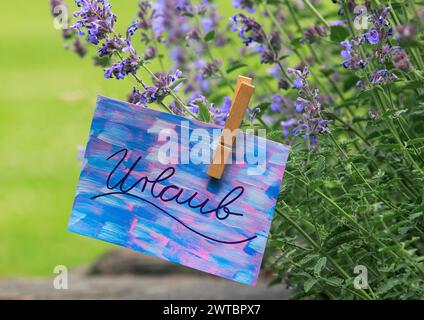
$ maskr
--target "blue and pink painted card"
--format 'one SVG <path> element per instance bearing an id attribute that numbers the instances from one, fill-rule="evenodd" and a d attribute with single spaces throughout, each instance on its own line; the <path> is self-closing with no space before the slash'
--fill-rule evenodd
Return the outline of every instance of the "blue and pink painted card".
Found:
<path id="1" fill-rule="evenodd" d="M 68 229 L 76 233 L 122 246 L 248 285 L 255 285 L 258 277 L 289 150 L 287 146 L 243 133 L 239 133 L 246 141 L 253 137 L 254 146 L 245 149 L 244 158 L 259 159 L 256 155 L 262 152 L 265 156 L 265 165 L 258 171 L 258 164 L 251 161 L 240 161 L 235 147 L 233 154 L 234 162 L 226 165 L 223 176 L 219 181 L 207 176 L 208 164 L 191 157 L 191 152 L 209 151 L 212 158 L 214 145 L 203 139 L 193 139 L 193 135 L 200 130 L 203 136 L 221 131 L 221 127 L 99 96 L 93 119 Z M 169 160 L 166 164 L 159 155 L 172 138 L 177 147 L 167 149 Z M 163 139 L 163 132 L 172 132 L 167 139 Z M 185 155 L 189 161 L 180 160 Z"/>

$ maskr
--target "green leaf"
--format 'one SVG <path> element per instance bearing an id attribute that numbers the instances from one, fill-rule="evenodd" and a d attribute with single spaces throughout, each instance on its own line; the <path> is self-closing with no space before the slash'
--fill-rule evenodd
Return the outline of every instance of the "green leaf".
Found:
<path id="1" fill-rule="evenodd" d="M 346 91 L 355 86 L 356 84 L 360 78 L 355 75 L 350 75 L 343 83 L 343 89 Z"/>
<path id="2" fill-rule="evenodd" d="M 322 272 L 321 271 L 325 268 L 327 262 L 327 258 L 325 257 L 321 257 L 317 262 L 314 267 L 314 273 L 318 275 Z"/>
<path id="3" fill-rule="evenodd" d="M 320 178 L 322 174 L 325 169 L 325 157 L 321 155 L 320 154 L 317 158 L 317 159 L 312 177 L 315 179 Z"/>
<path id="4" fill-rule="evenodd" d="M 278 142 L 282 141 L 283 133 L 281 130 L 274 130 L 276 131 L 272 131 L 267 134 L 267 139 Z"/>
<path id="5" fill-rule="evenodd" d="M 424 143 L 424 137 L 419 137 L 421 138 L 410 139 L 412 140 L 407 141 L 407 145 L 410 146 L 408 145 L 413 145 L 417 144 Z"/>
<path id="6" fill-rule="evenodd" d="M 304 286 L 304 290 L 306 293 L 310 291 L 314 285 L 318 282 L 318 279 L 312 278 L 310 279 L 306 281 L 305 280 Z"/>
<path id="7" fill-rule="evenodd" d="M 339 43 L 344 40 L 349 36 L 349 31 L 343 26 L 338 25 L 334 26 L 331 26 L 330 31 L 330 39 L 335 42 Z"/>
<path id="8" fill-rule="evenodd" d="M 173 83 L 170 87 L 171 90 L 175 89 L 178 85 L 186 80 L 186 78 L 179 78 L 178 80 Z"/>
<path id="9" fill-rule="evenodd" d="M 317 254 L 310 254 L 306 256 L 305 257 L 298 261 L 298 264 L 302 266 L 307 265 L 311 260 L 315 260 L 314 259 L 319 257 L 319 255 Z"/>
<path id="10" fill-rule="evenodd" d="M 94 65 L 103 67 L 104 68 L 110 66 L 111 62 L 111 58 L 109 56 L 105 56 L 99 57 L 100 56 L 95 56 L 93 59 Z"/>
<path id="11" fill-rule="evenodd" d="M 402 147 L 398 144 L 380 144 L 376 145 L 377 150 L 378 149 L 385 150 L 402 150 Z"/>
<path id="12" fill-rule="evenodd" d="M 266 4 L 275 5 L 279 5 L 281 3 L 280 0 L 266 0 Z"/>
<path id="13" fill-rule="evenodd" d="M 338 287 L 342 286 L 342 285 L 344 281 L 343 279 L 336 277 L 332 277 L 328 278 L 329 285 L 336 287 Z"/>
<path id="14" fill-rule="evenodd" d="M 247 67 L 248 65 L 239 61 L 234 61 L 236 62 L 231 63 L 227 69 L 226 72 L 228 74 L 234 71 L 244 67 Z"/>
<path id="15" fill-rule="evenodd" d="M 195 16 L 191 13 L 189 12 L 185 12 L 181 15 L 184 16 L 189 17 L 193 17 Z"/>
<path id="16" fill-rule="evenodd" d="M 210 118 L 211 119 L 209 110 L 206 105 L 201 102 L 198 103 L 199 107 L 199 120 L 206 122 L 210 122 Z"/>
<path id="17" fill-rule="evenodd" d="M 197 14 L 201 16 L 204 16 L 207 11 L 207 7 L 203 7 L 205 8 L 199 10 L 198 12 L 197 10 Z"/>
<path id="18" fill-rule="evenodd" d="M 396 87 L 394 91 L 397 92 L 401 92 L 408 89 L 414 90 L 415 89 L 419 89 L 423 87 L 424 86 L 424 82 L 421 80 L 414 80 L 410 81 L 407 81 L 403 82 L 400 86 Z"/>
<path id="19" fill-rule="evenodd" d="M 264 102 L 260 103 L 254 106 L 252 109 L 253 110 L 257 108 L 258 108 L 262 111 L 268 108 L 271 104 L 272 103 L 267 102 Z"/>
<path id="20" fill-rule="evenodd" d="M 296 49 L 301 47 L 302 43 L 302 38 L 295 38 L 291 40 L 290 39 L 290 43 L 292 47 Z"/>
<path id="21" fill-rule="evenodd" d="M 212 41 L 215 37 L 215 32 L 216 31 L 212 30 L 210 31 L 205 35 L 204 40 L 207 42 Z"/>

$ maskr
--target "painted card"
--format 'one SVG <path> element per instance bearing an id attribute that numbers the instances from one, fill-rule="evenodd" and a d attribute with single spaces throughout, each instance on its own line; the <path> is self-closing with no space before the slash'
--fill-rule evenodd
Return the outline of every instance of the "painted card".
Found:
<path id="1" fill-rule="evenodd" d="M 93 119 L 68 229 L 73 232 L 122 246 L 248 285 L 255 285 L 259 272 L 290 147 L 239 131 L 237 144 L 220 180 L 210 178 L 207 173 L 214 149 L 221 132 L 221 127 L 99 96 Z"/>

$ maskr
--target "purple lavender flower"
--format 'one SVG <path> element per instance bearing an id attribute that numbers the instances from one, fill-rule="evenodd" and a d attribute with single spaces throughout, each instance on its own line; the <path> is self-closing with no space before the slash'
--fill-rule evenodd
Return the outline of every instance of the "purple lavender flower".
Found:
<path id="1" fill-rule="evenodd" d="M 71 27 L 78 30 L 78 34 L 81 36 L 85 34 L 84 29 L 87 33 L 87 40 L 96 45 L 103 39 L 113 30 L 114 24 L 116 21 L 116 16 L 111 11 L 111 6 L 107 0 L 75 0 L 76 3 L 81 9 L 75 12 L 74 16 L 80 19 Z"/>
<path id="2" fill-rule="evenodd" d="M 62 36 L 64 40 L 65 38 L 65 40 L 73 38 L 75 34 L 75 30 L 70 28 L 66 28 L 62 29 Z"/>
<path id="3" fill-rule="evenodd" d="M 136 55 L 132 54 L 130 54 L 130 56 L 126 58 L 119 62 L 114 63 L 110 67 L 105 69 L 105 73 L 104 74 L 105 78 L 112 78 L 114 77 L 119 80 L 120 79 L 124 79 L 126 75 L 131 74 L 136 74 L 137 71 L 139 67 L 139 59 Z"/>
<path id="4" fill-rule="evenodd" d="M 152 5 L 147 1 L 141 1 L 139 4 L 139 10 L 137 16 L 137 21 L 136 19 L 137 27 L 140 31 L 141 29 L 141 41 L 145 44 L 147 45 L 152 39 L 151 33 L 152 27 L 152 20 L 154 15 L 154 11 L 152 9 Z"/>
<path id="5" fill-rule="evenodd" d="M 146 107 L 146 102 L 142 94 L 138 89 L 134 88 L 133 89 L 129 95 L 128 96 L 128 102 L 133 103 L 131 104 L 141 105 Z"/>
<path id="6" fill-rule="evenodd" d="M 172 101 L 169 105 L 168 103 L 168 108 L 173 112 L 171 113 L 178 115 L 183 116 L 187 113 L 186 112 L 176 101 Z"/>
<path id="7" fill-rule="evenodd" d="M 422 8 L 418 10 L 418 15 L 419 19 L 424 20 L 424 8 Z"/>
<path id="8" fill-rule="evenodd" d="M 276 58 L 274 52 L 269 50 L 263 50 L 260 56 L 260 62 L 263 64 L 272 64 L 275 62 Z"/>
<path id="9" fill-rule="evenodd" d="M 217 6 L 209 6 L 207 11 L 206 14 L 202 15 L 201 18 L 201 23 L 203 30 L 207 33 L 213 30 L 217 30 L 221 18 L 222 17 L 218 15 L 218 11 L 216 7 Z"/>
<path id="10" fill-rule="evenodd" d="M 187 32 L 186 37 L 186 38 L 188 45 L 190 45 L 194 42 L 196 42 L 200 40 L 200 35 L 198 30 L 196 29 L 198 28 L 192 28 Z"/>
<path id="11" fill-rule="evenodd" d="M 120 41 L 115 37 L 113 37 L 105 40 L 98 50 L 98 53 L 100 57 L 105 56 L 109 56 L 109 57 L 116 53 L 118 51 L 122 49 L 122 45 Z"/>
<path id="12" fill-rule="evenodd" d="M 370 30 L 365 36 L 370 37 L 371 41 L 375 42 L 377 37 L 376 32 L 378 35 L 378 39 L 377 43 L 380 41 L 384 41 L 393 34 L 393 30 L 391 26 L 390 27 L 389 16 L 391 8 L 387 7 L 380 11 L 375 11 L 371 14 L 370 19 L 373 25 L 373 26 Z M 371 44 L 377 44 L 371 42 Z M 370 40 L 367 38 L 368 42 Z M 372 34 L 369 33 L 372 31 Z"/>
<path id="13" fill-rule="evenodd" d="M 329 21 L 329 25 L 332 26 L 341 26 L 346 25 L 346 21 L 344 20 L 332 20 L 334 21 Z"/>
<path id="14" fill-rule="evenodd" d="M 370 44 L 375 45 L 379 43 L 380 39 L 380 35 L 377 29 L 375 28 L 371 28 L 364 36 L 365 38 Z"/>
<path id="15" fill-rule="evenodd" d="M 220 60 L 216 60 L 213 62 L 208 63 L 201 69 L 201 73 L 203 77 L 204 78 L 208 78 L 212 76 L 216 73 L 218 72 L 220 64 L 221 65 L 222 65 L 222 61 Z"/>
<path id="16" fill-rule="evenodd" d="M 391 59 L 393 55 L 394 54 L 399 51 L 400 51 L 400 47 L 396 46 L 392 46 L 387 44 L 384 45 L 374 50 L 373 53 L 374 56 L 378 62 L 378 63 L 382 64 Z"/>
<path id="17" fill-rule="evenodd" d="M 176 8 L 179 4 L 179 0 L 158 0 L 153 6 L 152 26 L 152 30 L 156 38 L 157 37 L 163 37 L 167 34 L 166 41 L 169 44 L 178 44 L 179 41 L 185 39 L 186 35 L 190 28 L 187 17 L 182 15 Z"/>
<path id="18" fill-rule="evenodd" d="M 409 70 L 411 65 L 407 54 L 405 50 L 400 50 L 394 54 L 392 60 L 393 63 L 395 67 L 396 68 L 402 71 L 407 71 Z"/>
<path id="19" fill-rule="evenodd" d="M 250 13 L 254 13 L 255 11 L 255 2 L 252 0 L 233 0 L 233 7 L 237 9 L 244 9 L 248 12 Z"/>
<path id="20" fill-rule="evenodd" d="M 161 101 L 169 92 L 169 88 L 159 88 L 155 86 L 148 86 L 146 90 L 142 93 L 141 94 L 140 99 L 140 103 L 143 104 L 149 104 L 157 101 Z"/>
<path id="21" fill-rule="evenodd" d="M 191 113 L 197 114 L 199 113 L 200 105 L 201 104 L 205 105 L 206 107 L 208 104 L 207 99 L 202 95 L 198 93 L 195 93 L 192 97 L 188 99 L 186 104 Z"/>
<path id="22" fill-rule="evenodd" d="M 253 123 L 260 112 L 262 110 L 258 107 L 251 110 L 252 109 L 247 109 L 248 116 L 249 116 L 248 118 L 250 123 Z"/>
<path id="23" fill-rule="evenodd" d="M 280 126 L 282 127 L 283 131 L 283 136 L 287 138 L 290 134 L 292 129 L 295 128 L 298 123 L 298 121 L 294 118 L 288 118 L 290 119 L 280 121 Z"/>
<path id="24" fill-rule="evenodd" d="M 297 76 L 297 78 L 293 81 L 293 85 L 295 88 L 299 88 L 303 87 L 303 81 L 301 77 L 302 76 Z"/>
<path id="25" fill-rule="evenodd" d="M 395 81 L 398 79 L 396 75 L 394 73 L 390 72 L 386 69 L 382 69 L 378 70 L 375 70 L 371 73 L 370 78 L 371 83 L 375 85 L 388 83 L 389 82 Z"/>
<path id="26" fill-rule="evenodd" d="M 320 40 L 321 37 L 326 37 L 328 34 L 328 29 L 325 28 L 319 25 L 317 25 L 306 29 L 304 32 L 304 36 L 307 42 L 308 41 L 310 43 L 316 42 Z"/>
<path id="27" fill-rule="evenodd" d="M 301 97 L 298 97 L 296 101 L 295 107 L 296 111 L 300 113 L 302 112 L 310 106 L 312 102 Z"/>
<path id="28" fill-rule="evenodd" d="M 151 60 L 155 58 L 157 54 L 157 50 L 153 46 L 149 46 L 144 50 L 143 59 L 146 60 Z"/>
<path id="29" fill-rule="evenodd" d="M 278 32 L 272 32 L 270 35 L 266 45 L 259 44 L 257 50 L 257 52 L 261 53 L 260 58 L 261 63 L 266 64 L 271 64 L 275 63 L 278 58 L 278 52 L 280 51 L 281 47 L 281 40 Z"/>
<path id="30" fill-rule="evenodd" d="M 216 108 L 215 109 L 214 104 L 210 104 L 209 109 L 213 122 L 218 125 L 223 126 L 224 126 L 229 114 L 231 106 L 231 99 L 229 96 L 225 96 L 222 104 L 220 108 Z"/>
<path id="31" fill-rule="evenodd" d="M 315 114 L 309 113 L 305 113 L 302 120 L 298 121 L 297 126 L 293 131 L 293 135 L 300 135 L 303 139 L 308 139 L 312 147 L 316 146 L 318 142 L 318 134 L 325 134 L 329 132 L 328 124 L 329 122 L 328 120 L 324 120 Z"/>
<path id="32" fill-rule="evenodd" d="M 363 60 L 360 51 L 360 46 L 362 46 L 364 41 L 364 37 L 356 37 L 349 41 L 342 41 L 341 46 L 345 48 L 341 52 L 341 56 L 346 60 L 341 63 L 345 68 L 355 70 L 359 69 L 363 69 L 367 64 L 367 62 Z"/>
<path id="33" fill-rule="evenodd" d="M 301 119 L 297 121 L 297 125 L 293 132 L 294 135 L 299 135 L 306 139 L 308 139 L 311 146 L 315 146 L 318 142 L 318 135 L 323 134 L 328 132 L 328 120 L 322 119 L 321 114 L 322 105 L 318 90 L 310 88 L 307 78 L 310 73 L 306 66 L 302 71 L 294 69 L 289 69 L 287 70 L 289 74 L 294 74 L 302 80 L 302 86 L 297 87 L 299 94 L 298 98 L 296 99 L 295 106 L 296 111 L 301 114 Z"/>
<path id="34" fill-rule="evenodd" d="M 306 80 L 310 73 L 309 69 L 307 67 L 303 67 L 298 69 L 288 68 L 287 70 L 287 74 L 296 76 L 295 80 L 293 82 L 293 87 L 299 89 L 299 90 L 303 90 L 305 89 L 307 84 L 307 80 Z"/>
<path id="35" fill-rule="evenodd" d="M 180 68 L 184 66 L 186 66 L 186 55 L 182 47 L 177 46 L 172 48 L 171 49 L 171 54 L 170 52 L 171 59 L 173 63 L 173 68 L 175 69 Z"/>
<path id="36" fill-rule="evenodd" d="M 350 51 L 352 48 L 350 42 L 345 40 L 341 42 L 341 46 L 345 47 L 343 48 L 345 49 L 341 51 L 341 56 L 345 59 L 350 59 L 351 56 Z"/>
<path id="37" fill-rule="evenodd" d="M 138 20 L 138 28 L 143 30 L 147 30 L 151 29 L 152 25 L 152 15 L 151 11 L 152 7 L 151 3 L 147 1 L 142 1 L 139 3 Z"/>
<path id="38" fill-rule="evenodd" d="M 280 112 L 282 109 L 282 104 L 283 104 L 285 100 L 283 96 L 279 94 L 273 94 L 271 98 L 272 102 L 270 105 L 270 109 L 274 112 Z"/>
<path id="39" fill-rule="evenodd" d="M 84 43 L 78 38 L 73 42 L 73 50 L 76 54 L 82 58 L 86 55 L 87 51 L 87 49 Z"/>
<path id="40" fill-rule="evenodd" d="M 186 15 L 191 16 L 193 13 L 193 8 L 191 5 L 189 0 L 178 0 L 175 9 L 182 15 Z"/>
<path id="41" fill-rule="evenodd" d="M 363 91 L 368 89 L 367 85 L 363 82 L 365 81 L 359 80 L 358 80 L 356 84 L 354 85 L 358 88 Z"/>
<path id="42" fill-rule="evenodd" d="M 286 90 L 290 88 L 290 85 L 288 81 L 282 77 L 281 76 L 278 80 L 278 89 L 282 89 Z"/>
<path id="43" fill-rule="evenodd" d="M 396 26 L 396 33 L 397 31 L 396 38 L 397 40 L 401 40 L 406 41 L 414 39 L 417 31 L 417 27 L 415 25 L 411 24 L 407 24 L 403 25 L 400 25 Z"/>
<path id="44" fill-rule="evenodd" d="M 278 53 L 281 49 L 281 40 L 279 32 L 275 31 L 272 31 L 269 37 L 269 43 L 272 50 L 273 51 Z"/>
<path id="45" fill-rule="evenodd" d="M 177 69 L 174 73 L 155 73 L 156 79 L 154 79 L 154 85 L 160 90 L 169 91 L 171 88 L 175 91 L 178 91 L 178 87 L 173 88 L 172 87 L 176 81 L 180 79 L 182 73 L 181 71 Z"/>
<path id="46" fill-rule="evenodd" d="M 192 79 L 191 79 L 193 84 L 192 88 L 188 88 L 190 92 L 191 91 L 197 92 L 198 91 L 203 92 L 201 93 L 206 92 L 210 90 L 210 85 L 209 81 L 205 78 L 204 73 L 205 67 L 206 69 L 208 64 L 204 59 L 200 59 L 190 64 L 190 69 L 194 71 L 192 75 Z"/>
<path id="47" fill-rule="evenodd" d="M 129 38 L 133 36 L 138 29 L 138 24 L 139 23 L 136 22 L 132 23 L 127 29 L 127 33 L 126 31 L 127 37 L 128 38 Z"/>
<path id="48" fill-rule="evenodd" d="M 181 71 L 177 70 L 175 73 L 155 73 L 154 86 L 148 86 L 145 91 L 141 93 L 136 89 L 133 90 L 130 96 L 131 102 L 136 104 L 145 105 L 158 101 L 162 101 L 170 92 L 171 90 L 178 91 L 178 84 L 175 88 L 174 86 L 176 82 L 181 76 Z"/>
<path id="49" fill-rule="evenodd" d="M 260 24 L 250 17 L 248 17 L 240 13 L 235 15 L 229 20 L 233 22 L 233 31 L 239 31 L 238 35 L 243 41 L 246 46 L 253 42 L 259 43 L 260 44 L 264 43 L 265 35 Z"/>
<path id="50" fill-rule="evenodd" d="M 281 48 L 281 40 L 278 32 L 274 31 L 267 37 L 262 28 L 261 25 L 252 18 L 240 13 L 235 15 L 229 20 L 233 22 L 232 31 L 238 31 L 238 36 L 242 39 L 246 47 L 252 48 L 258 53 L 260 53 L 260 62 L 266 64 L 272 64 L 277 61 L 279 52 Z"/>

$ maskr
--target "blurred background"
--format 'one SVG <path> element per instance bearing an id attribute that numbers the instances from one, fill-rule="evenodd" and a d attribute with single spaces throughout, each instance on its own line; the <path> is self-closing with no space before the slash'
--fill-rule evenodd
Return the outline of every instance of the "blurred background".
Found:
<path id="1" fill-rule="evenodd" d="M 0 197 L 0 277 L 13 276 L 32 276 L 51 275 L 55 265 L 60 264 L 72 267 L 89 261 L 111 247 L 98 241 L 91 241 L 65 231 L 75 193 L 80 168 L 77 158 L 77 145 L 85 145 L 97 93 L 124 100 L 129 85 L 123 81 L 108 81 L 103 78 L 101 69 L 93 67 L 90 59 L 82 59 L 70 51 L 64 50 L 60 30 L 55 30 L 48 0 L 18 1 L 1 1 L 0 8 L 3 15 L 0 31 L 1 46 L 0 55 L 0 115 L 1 181 L 2 191 Z M 113 3 L 116 12 L 129 22 L 137 7 L 137 0 L 126 0 Z M 76 6 L 70 2 L 72 11 Z"/>

